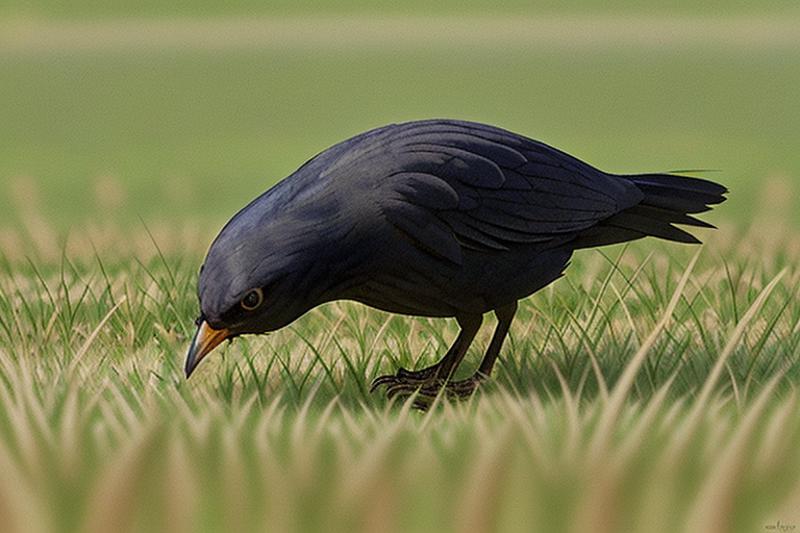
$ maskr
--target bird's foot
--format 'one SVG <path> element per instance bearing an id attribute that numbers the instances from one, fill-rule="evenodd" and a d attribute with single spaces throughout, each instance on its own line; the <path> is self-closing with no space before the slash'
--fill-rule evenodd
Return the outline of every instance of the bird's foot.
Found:
<path id="1" fill-rule="evenodd" d="M 402 367 L 397 370 L 396 374 L 391 374 L 379 376 L 371 383 L 370 392 L 373 392 L 381 386 L 386 385 L 388 389 L 395 385 L 403 383 L 408 384 L 414 384 L 418 387 L 436 379 L 438 368 L 437 364 L 417 371 L 408 370 Z"/>
<path id="2" fill-rule="evenodd" d="M 414 396 L 414 407 L 424 410 L 428 408 L 440 393 L 449 399 L 462 400 L 471 396 L 474 391 L 488 376 L 478 372 L 469 378 L 456 381 L 446 381 L 432 375 L 427 379 L 421 379 L 417 376 L 402 377 L 398 370 L 398 374 L 378 377 L 372 384 L 372 391 L 381 386 L 386 385 L 386 394 L 389 399 L 397 397 L 402 399 Z"/>

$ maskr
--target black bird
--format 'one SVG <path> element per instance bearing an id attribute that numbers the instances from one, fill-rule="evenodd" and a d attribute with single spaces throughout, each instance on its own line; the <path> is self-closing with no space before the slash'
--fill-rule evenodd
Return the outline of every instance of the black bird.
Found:
<path id="1" fill-rule="evenodd" d="M 575 249 L 619 243 L 649 236 L 685 243 L 701 242 L 673 224 L 714 227 L 691 216 L 725 200 L 726 188 L 708 180 L 666 174 L 612 175 L 545 144 L 490 125 L 452 120 L 429 120 L 390 125 L 365 132 L 327 149 L 245 207 L 228 222 L 211 245 L 199 276 L 200 314 L 197 331 L 187 355 L 185 370 L 188 378 L 203 357 L 226 338 L 278 330 L 317 305 L 339 299 L 354 300 L 388 312 L 435 317 L 455 317 L 462 331 L 439 363 L 415 372 L 400 368 L 396 374 L 378 377 L 372 387 L 386 385 L 389 395 L 419 393 L 422 398 L 431 398 L 444 386 L 450 395 L 465 396 L 490 374 L 520 300 L 561 277 Z M 461 381 L 450 380 L 489 311 L 494 311 L 499 321 L 481 365 L 471 378 Z"/>

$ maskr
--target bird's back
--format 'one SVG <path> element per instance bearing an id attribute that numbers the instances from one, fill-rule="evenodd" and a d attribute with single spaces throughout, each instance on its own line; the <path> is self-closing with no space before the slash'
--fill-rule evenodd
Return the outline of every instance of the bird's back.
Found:
<path id="1" fill-rule="evenodd" d="M 460 307 L 491 309 L 501 303 L 526 296 L 560 276 L 575 248 L 626 241 L 648 235 L 687 242 L 695 239 L 671 223 L 705 225 L 689 216 L 723 200 L 724 188 L 705 180 L 664 175 L 626 177 L 608 174 L 546 144 L 492 126 L 452 120 L 428 120 L 388 126 L 367 132 L 332 148 L 320 177 L 327 185 L 341 189 L 350 218 L 367 222 L 361 235 L 367 242 L 376 263 L 373 272 L 359 289 L 358 299 L 386 309 L 417 314 L 451 315 Z"/>

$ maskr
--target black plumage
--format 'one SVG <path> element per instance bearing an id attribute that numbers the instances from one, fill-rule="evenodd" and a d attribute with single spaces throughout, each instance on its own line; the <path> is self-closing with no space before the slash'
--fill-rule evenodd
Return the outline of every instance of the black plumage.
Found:
<path id="1" fill-rule="evenodd" d="M 488 125 L 452 120 L 426 120 L 382 127 L 353 137 L 322 152 L 236 214 L 212 243 L 199 277 L 200 327 L 187 357 L 186 370 L 189 375 L 202 357 L 224 338 L 279 329 L 320 303 L 340 299 L 355 300 L 389 312 L 457 318 L 463 331 L 440 363 L 418 372 L 404 371 L 377 379 L 377 384 L 387 384 L 391 393 L 419 390 L 430 395 L 448 381 L 478 329 L 483 314 L 495 310 L 501 321 L 479 372 L 471 380 L 447 383 L 448 391 L 466 395 L 491 369 L 516 308 L 516 302 L 560 277 L 575 249 L 611 244 L 651 236 L 686 243 L 699 242 L 693 235 L 673 224 L 712 227 L 692 216 L 724 201 L 725 187 L 707 180 L 666 174 L 616 175 L 602 171 L 541 142 Z M 256 307 L 242 303 L 246 296 Z"/>

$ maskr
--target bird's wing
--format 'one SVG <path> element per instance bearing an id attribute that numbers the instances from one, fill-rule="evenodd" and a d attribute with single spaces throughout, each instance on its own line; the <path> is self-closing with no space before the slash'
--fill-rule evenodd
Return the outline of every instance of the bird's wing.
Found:
<path id="1" fill-rule="evenodd" d="M 437 257 L 460 263 L 463 248 L 489 252 L 505 251 L 516 245 L 537 243 L 546 246 L 565 241 L 641 200 L 643 194 L 631 183 L 606 174 L 566 154 L 546 145 L 501 129 L 474 123 L 451 121 L 425 121 L 392 126 L 379 130 L 337 163 L 340 169 L 363 174 L 373 183 L 374 201 L 378 202 L 387 220 L 420 248 Z"/>

